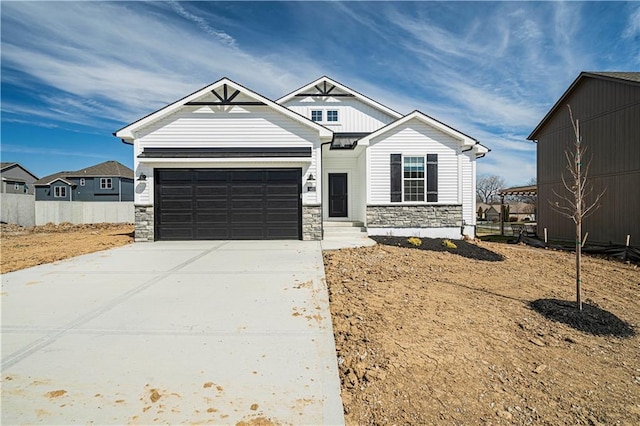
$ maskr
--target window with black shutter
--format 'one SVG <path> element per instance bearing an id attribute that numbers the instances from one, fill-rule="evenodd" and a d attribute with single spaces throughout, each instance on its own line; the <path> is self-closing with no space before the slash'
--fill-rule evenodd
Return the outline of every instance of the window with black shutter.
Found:
<path id="1" fill-rule="evenodd" d="M 402 154 L 390 154 L 390 202 L 402 202 Z"/>
<path id="2" fill-rule="evenodd" d="M 438 154 L 429 154 L 421 156 L 402 156 L 402 154 L 391 154 L 390 159 L 390 196 L 391 202 L 438 202 Z"/>
<path id="3" fill-rule="evenodd" d="M 427 184 L 426 186 L 427 202 L 438 202 L 438 154 L 426 154 L 427 168 Z"/>

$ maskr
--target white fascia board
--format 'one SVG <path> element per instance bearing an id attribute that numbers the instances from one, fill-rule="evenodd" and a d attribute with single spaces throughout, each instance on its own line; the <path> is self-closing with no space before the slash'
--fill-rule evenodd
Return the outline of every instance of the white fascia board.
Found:
<path id="1" fill-rule="evenodd" d="M 490 150 L 482 144 L 478 143 L 473 146 L 473 150 L 476 155 L 477 156 L 481 156 L 487 154 Z"/>
<path id="2" fill-rule="evenodd" d="M 134 132 L 154 122 L 175 112 L 189 102 L 193 101 L 226 84 L 230 87 L 256 100 L 264 103 L 269 107 L 286 116 L 300 123 L 317 131 L 321 141 L 326 142 L 331 141 L 333 137 L 333 132 L 329 129 L 312 121 L 301 115 L 237 83 L 225 77 L 220 80 L 205 87 L 135 122 L 117 131 L 114 135 L 119 138 L 130 141 L 134 140 L 135 136 Z"/>
<path id="3" fill-rule="evenodd" d="M 314 88 L 315 85 L 325 82 L 329 83 L 347 93 L 354 95 L 354 97 L 364 103 L 389 115 L 397 119 L 402 117 L 403 115 L 382 104 L 373 100 L 346 86 L 328 77 L 324 76 L 282 97 L 275 101 L 279 104 L 285 103 L 292 99 L 298 94 L 303 93 L 308 90 Z M 331 98 L 331 95 L 327 96 Z"/>
<path id="4" fill-rule="evenodd" d="M 71 182 L 65 179 L 59 177 L 55 179 L 54 179 L 49 182 L 42 184 L 38 184 L 33 186 L 47 186 L 52 184 L 55 182 L 60 181 L 70 186 L 71 186 L 75 185 Z"/>
<path id="5" fill-rule="evenodd" d="M 380 136 L 398 127 L 403 125 L 413 119 L 416 119 L 458 140 L 463 147 L 470 146 L 474 146 L 478 143 L 476 140 L 432 118 L 417 110 L 401 118 L 358 140 L 358 143 L 366 146 L 370 145 L 371 140 Z"/>

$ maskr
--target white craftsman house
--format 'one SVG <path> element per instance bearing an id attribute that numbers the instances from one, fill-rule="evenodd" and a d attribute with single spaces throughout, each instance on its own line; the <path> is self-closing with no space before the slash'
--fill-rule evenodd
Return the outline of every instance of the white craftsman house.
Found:
<path id="1" fill-rule="evenodd" d="M 476 160 L 489 151 L 476 140 L 418 111 L 403 115 L 327 77 L 322 77 L 275 101 L 269 99 L 227 78 L 215 82 L 117 131 L 113 135 L 134 146 L 136 241 L 210 239 L 293 239 L 318 240 L 323 238 L 323 225 L 340 221 L 358 223 L 371 235 L 387 235 L 459 238 L 464 234 L 474 236 L 476 218 L 475 193 Z"/>

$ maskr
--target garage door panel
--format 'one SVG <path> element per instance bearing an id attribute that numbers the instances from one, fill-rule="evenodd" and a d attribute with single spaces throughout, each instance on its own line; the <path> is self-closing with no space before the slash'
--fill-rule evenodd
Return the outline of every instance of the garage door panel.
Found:
<path id="1" fill-rule="evenodd" d="M 156 171 L 156 238 L 161 239 L 299 239 L 301 235 L 301 169 L 161 169 Z"/>
<path id="2" fill-rule="evenodd" d="M 213 240 L 230 239 L 228 228 L 226 226 L 222 227 L 218 226 L 205 226 L 201 227 L 196 227 L 196 239 L 203 240 Z"/>
<path id="3" fill-rule="evenodd" d="M 192 207 L 192 201 L 189 197 L 189 199 L 166 199 L 162 201 L 163 211 L 178 210 L 186 210 L 191 211 Z"/>
<path id="4" fill-rule="evenodd" d="M 172 169 L 170 170 L 159 170 L 156 175 L 156 181 L 161 183 L 168 182 L 182 181 L 186 182 L 190 182 L 192 179 L 192 174 L 191 170 L 181 169 Z"/>
<path id="5" fill-rule="evenodd" d="M 298 239 L 298 234 L 293 232 L 290 227 L 270 227 L 267 234 L 265 238 L 268 239 Z"/>
<path id="6" fill-rule="evenodd" d="M 248 182 L 262 182 L 265 178 L 265 171 L 261 170 L 238 170 L 230 172 L 230 180 L 237 183 Z"/>
<path id="7" fill-rule="evenodd" d="M 228 222 L 228 214 L 225 212 L 216 213 L 214 212 L 196 212 L 196 223 L 200 225 L 201 224 L 209 224 L 226 225 Z"/>
<path id="8" fill-rule="evenodd" d="M 228 196 L 229 190 L 227 185 L 200 185 L 196 187 L 196 195 L 199 197 L 224 197 Z"/>
<path id="9" fill-rule="evenodd" d="M 273 224 L 280 223 L 288 223 L 294 220 L 297 220 L 297 212 L 275 212 L 271 213 L 268 213 L 266 218 L 268 222 Z"/>
<path id="10" fill-rule="evenodd" d="M 209 169 L 201 170 L 195 169 L 197 170 L 192 171 L 196 181 L 201 182 L 227 182 L 229 178 L 228 170 L 224 169 Z"/>
<path id="11" fill-rule="evenodd" d="M 264 221 L 264 214 L 260 211 L 257 212 L 253 211 L 248 211 L 244 212 L 239 212 L 234 214 L 232 220 L 234 224 L 256 224 L 261 225 Z"/>
<path id="12" fill-rule="evenodd" d="M 297 211 L 299 202 L 296 198 L 295 200 L 289 199 L 267 199 L 266 203 L 267 209 L 293 209 Z"/>
<path id="13" fill-rule="evenodd" d="M 196 210 L 215 210 L 219 209 L 227 211 L 228 206 L 228 202 L 226 198 L 224 199 L 220 199 L 202 200 L 198 199 L 196 202 Z"/>
<path id="14" fill-rule="evenodd" d="M 161 230 L 161 236 L 163 240 L 193 240 L 194 236 L 193 229 L 189 227 L 168 227 Z"/>
<path id="15" fill-rule="evenodd" d="M 187 198 L 192 196 L 193 190 L 192 186 L 188 185 L 171 185 L 169 186 L 162 186 L 161 195 L 167 197 L 175 196 Z"/>
<path id="16" fill-rule="evenodd" d="M 270 186 L 266 189 L 266 194 L 275 196 L 280 195 L 286 196 L 297 195 L 299 190 L 297 185 L 276 185 Z"/>

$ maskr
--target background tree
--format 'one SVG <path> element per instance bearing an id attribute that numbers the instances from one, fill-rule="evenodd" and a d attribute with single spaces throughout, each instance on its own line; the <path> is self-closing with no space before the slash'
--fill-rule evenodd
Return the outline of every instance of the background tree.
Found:
<path id="1" fill-rule="evenodd" d="M 579 119 L 574 120 L 571 108 L 567 105 L 575 137 L 572 149 L 566 148 L 565 153 L 569 175 L 569 180 L 565 179 L 564 172 L 561 176 L 567 195 L 560 195 L 553 189 L 558 201 L 553 202 L 549 201 L 553 210 L 573 220 L 576 226 L 575 234 L 576 238 L 576 304 L 578 309 L 582 311 L 581 290 L 581 252 L 583 243 L 582 236 L 582 220 L 597 209 L 600 205 L 599 203 L 604 191 L 596 196 L 594 201 L 589 203 L 587 200 L 593 192 L 593 186 L 587 184 L 587 179 L 590 163 L 590 158 L 585 164 L 587 148 L 583 145 L 580 133 Z"/>
<path id="2" fill-rule="evenodd" d="M 506 184 L 503 178 L 496 175 L 483 175 L 478 177 L 476 184 L 476 194 L 478 201 L 489 204 L 494 202 L 498 202 L 499 200 L 498 194 L 499 190 L 504 188 Z"/>

